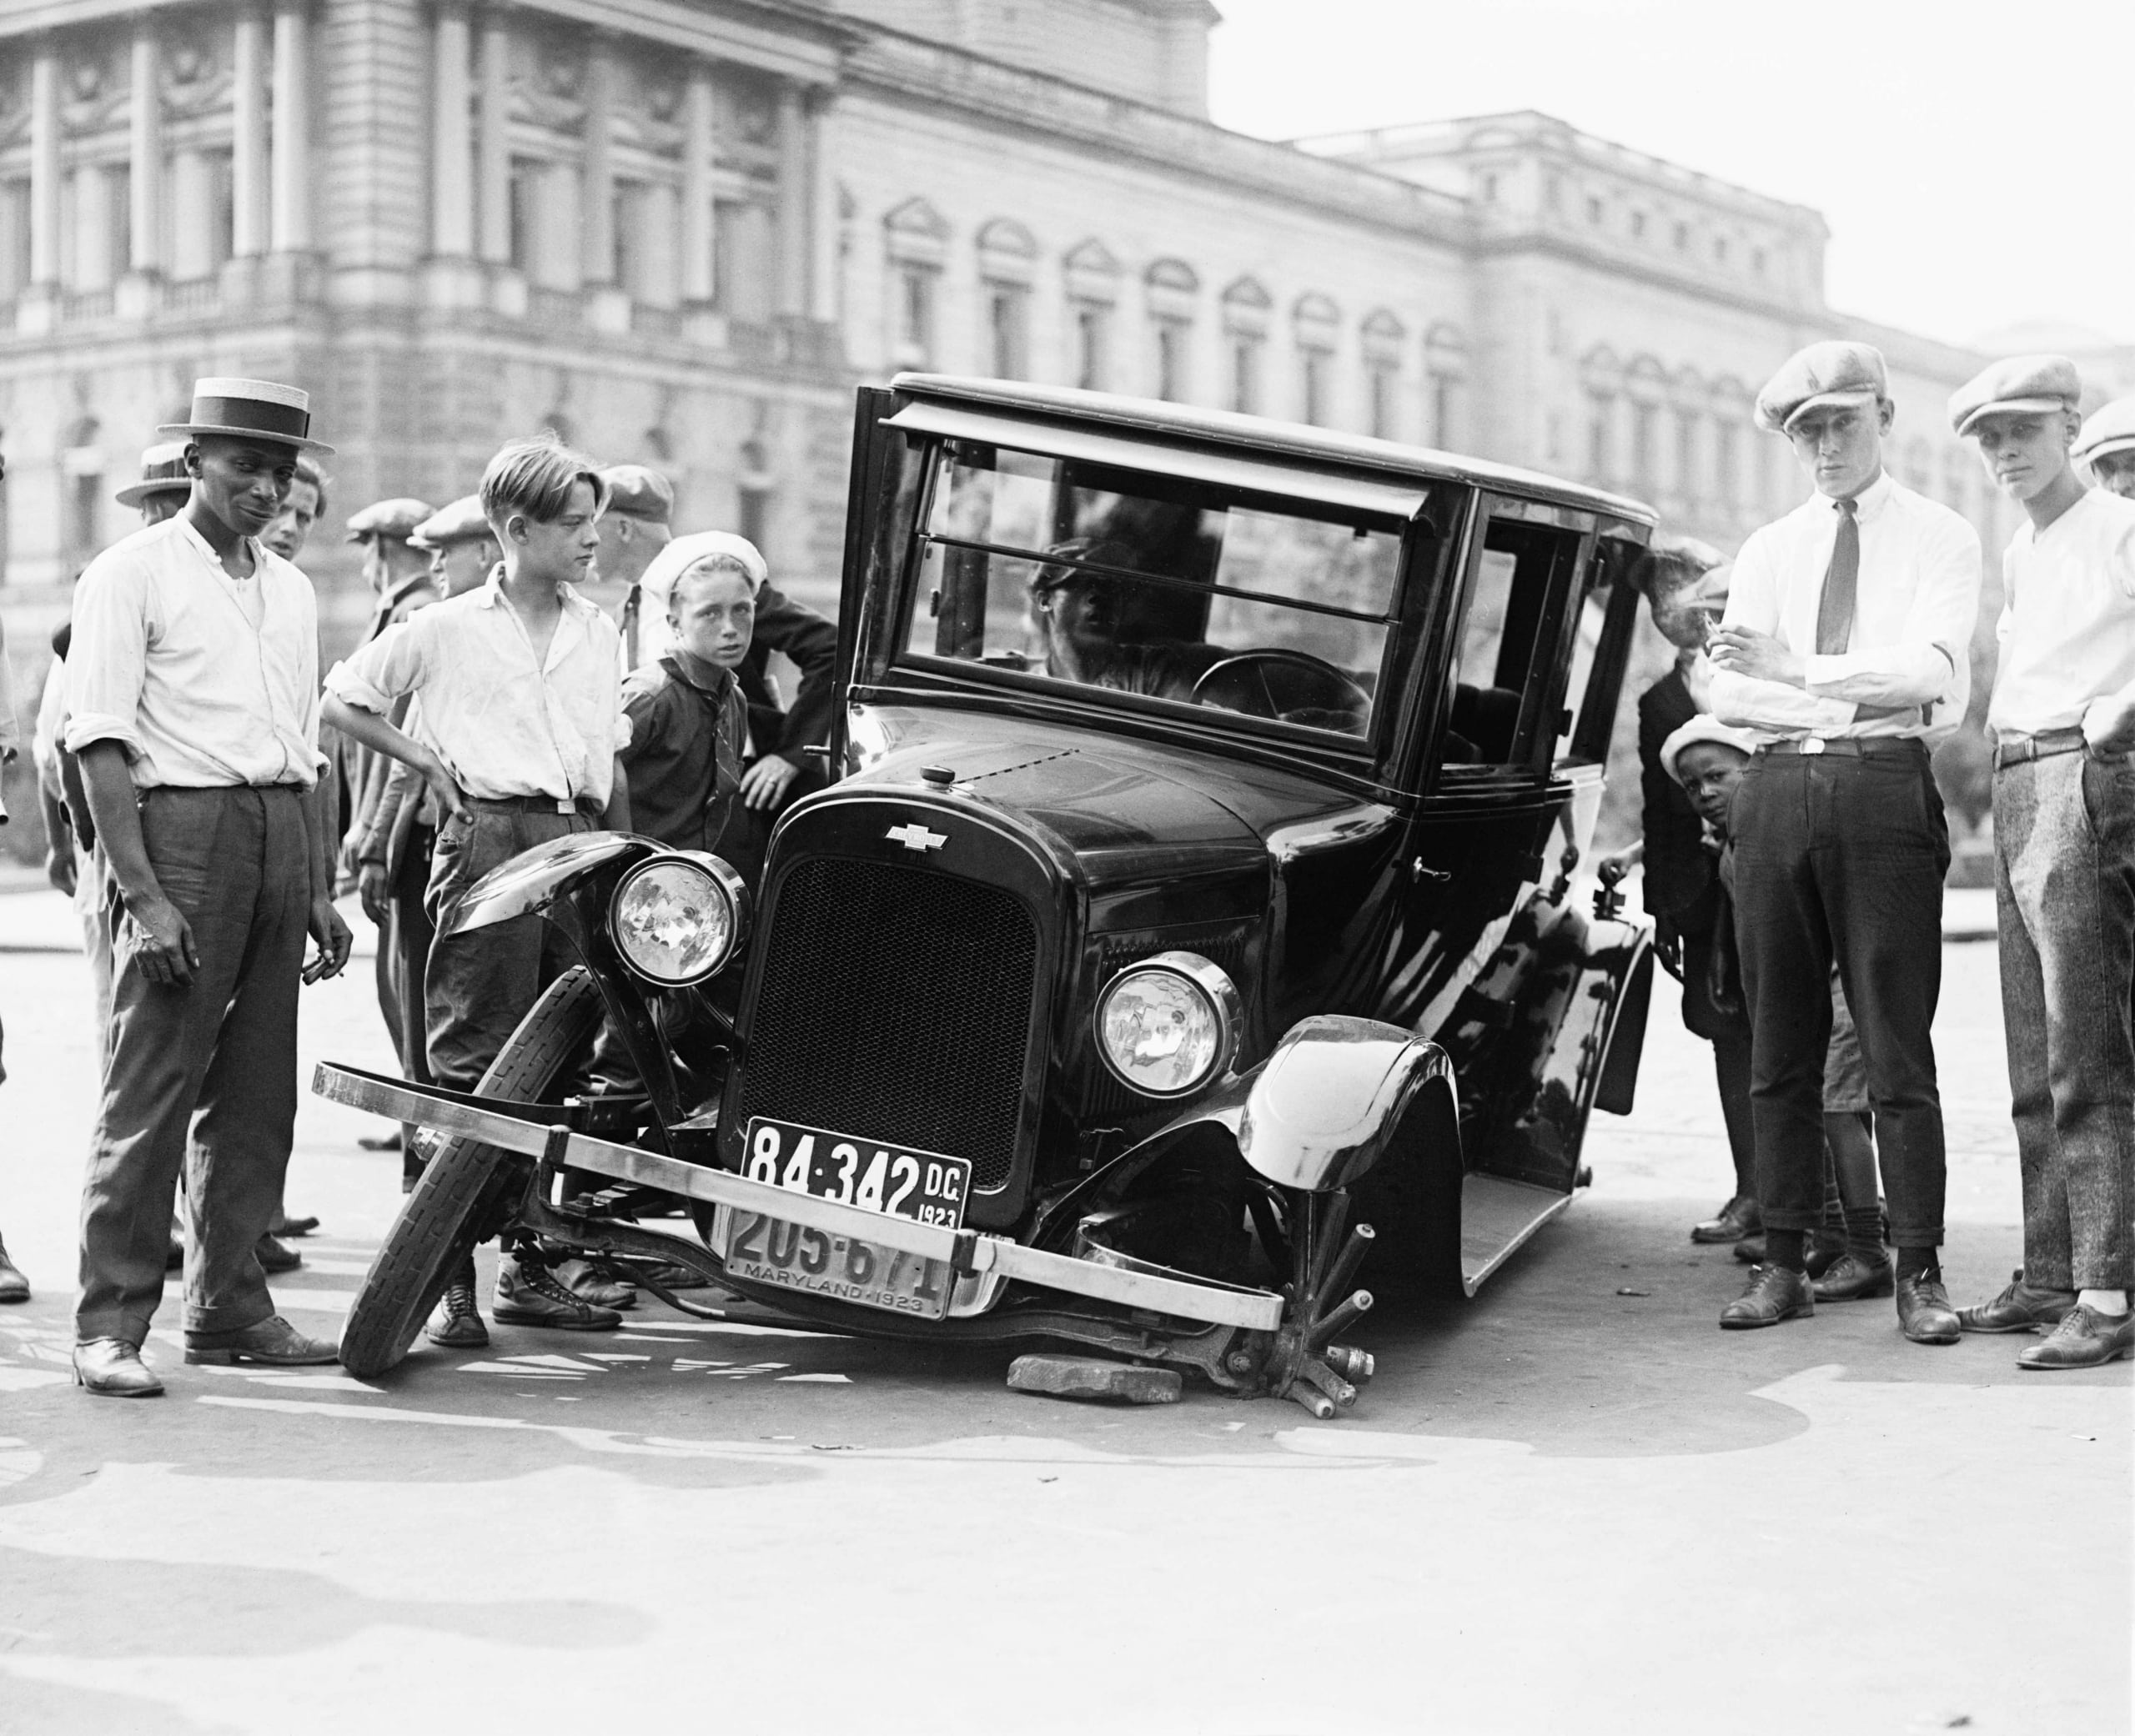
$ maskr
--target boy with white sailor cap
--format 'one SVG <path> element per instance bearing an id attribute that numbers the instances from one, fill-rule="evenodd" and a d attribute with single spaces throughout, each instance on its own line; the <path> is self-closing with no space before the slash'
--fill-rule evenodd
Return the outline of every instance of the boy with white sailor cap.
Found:
<path id="1" fill-rule="evenodd" d="M 2135 498 L 2135 394 L 2112 400 L 2097 409 L 2082 424 L 2072 449 L 2072 455 L 2079 466 L 2087 467 L 2097 486 L 2125 498 Z"/>
<path id="2" fill-rule="evenodd" d="M 1748 538 L 1733 569 L 1729 605 L 1712 645 L 1714 713 L 1768 738 L 1746 770 L 1733 810 L 1737 872 L 1736 927 L 1753 1032 L 1752 1101 L 1768 1260 L 1721 1318 L 1726 1327 L 1768 1326 L 1808 1311 L 1805 1240 L 1821 1217 L 1823 1151 L 1821 1082 L 1831 1021 L 1830 973 L 1835 961 L 1861 1037 L 1898 1258 L 1894 1290 L 1901 1330 L 1912 1342 L 1945 1345 L 1960 1336 L 1939 1270 L 1947 1182 L 1944 1132 L 1931 1031 L 1941 980 L 1942 879 L 1949 859 L 1947 827 L 1927 755 L 1964 717 L 1981 575 L 1978 537 L 1954 511 L 1894 482 L 1882 467 L 1882 443 L 1894 417 L 1882 356 L 1866 344 L 1825 341 L 1790 357 L 1757 396 L 1757 425 L 1786 436 L 1816 491 L 1806 503 Z"/>
<path id="3" fill-rule="evenodd" d="M 2003 558 L 2007 603 L 1997 630 L 2002 653 L 1987 721 L 1996 740 L 1993 802 L 1997 915 L 2005 1031 L 2024 1210 L 2024 1267 L 1997 1298 L 1959 1313 L 1965 1330 L 1995 1333 L 2053 1329 L 2017 1357 L 2027 1370 L 2092 1366 L 2135 1353 L 2128 1287 L 2135 1282 L 2135 1031 L 2131 1031 L 2131 990 L 2135 988 L 2135 500 L 2086 486 L 2071 463 L 2082 385 L 2073 363 L 2061 355 L 2030 355 L 1993 364 L 1952 396 L 1952 426 L 1976 442 L 1991 479 L 2026 512 Z"/>
<path id="4" fill-rule="evenodd" d="M 310 582 L 259 539 L 287 499 L 300 453 L 314 450 L 307 394 L 272 382 L 214 377 L 197 381 L 188 422 L 158 431 L 184 441 L 191 496 L 183 513 L 128 536 L 93 561 L 77 589 L 69 655 L 66 746 L 77 755 L 115 899 L 108 913 L 118 936 L 99 1106 L 84 1188 L 75 1378 L 92 1393 L 134 1397 L 162 1391 L 138 1353 L 163 1290 L 168 1227 L 180 1167 L 186 1169 L 189 1252 L 185 1287 L 185 1360 L 284 1365 L 333 1362 L 335 1347 L 304 1336 L 274 1313 L 254 1249 L 275 1213 L 294 1131 L 297 989 L 345 963 L 350 936 L 333 906 L 319 740 L 318 622 Z M 304 963 L 307 934 L 320 948 L 314 964 Z"/>

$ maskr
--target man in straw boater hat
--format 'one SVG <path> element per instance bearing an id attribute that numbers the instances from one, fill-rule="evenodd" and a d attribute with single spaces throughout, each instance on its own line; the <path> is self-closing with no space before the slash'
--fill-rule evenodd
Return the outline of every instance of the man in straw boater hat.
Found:
<path id="1" fill-rule="evenodd" d="M 1821 1219 L 1825 1144 L 1821 1083 L 1831 1020 L 1831 972 L 1835 961 L 1861 1041 L 1897 1259 L 1893 1290 L 1901 1331 L 1910 1342 L 1947 1345 L 1960 1336 L 1939 1268 L 1947 1191 L 1945 1136 L 1931 1029 L 1941 984 L 1942 887 L 1949 840 L 1928 751 L 1963 720 L 1981 580 L 1980 540 L 1962 516 L 1893 480 L 1882 467 L 1882 443 L 1895 416 L 1881 354 L 1866 344 L 1823 341 L 1791 356 L 1757 395 L 1757 425 L 1788 439 L 1815 491 L 1806 503 L 1750 536 L 1734 564 L 1726 613 L 1712 643 L 1714 714 L 1763 738 L 1740 784 L 1731 816 L 1736 852 L 1736 925 L 1752 1032 L 1752 1111 L 1767 1258 L 1720 1321 L 1726 1327 L 1765 1327 L 1812 1311 L 1805 1240 Z"/>
<path id="2" fill-rule="evenodd" d="M 119 504 L 138 512 L 144 525 L 154 525 L 181 511 L 191 491 L 192 480 L 185 468 L 185 442 L 167 441 L 148 447 L 142 453 L 140 480 L 117 491 L 115 498 Z"/>
<path id="3" fill-rule="evenodd" d="M 2129 1287 L 2135 1281 L 2135 1031 L 2131 1031 L 2131 992 L 2135 991 L 2135 501 L 2087 486 L 2071 463 L 2082 385 L 2073 362 L 2049 354 L 1992 364 L 1951 398 L 1953 429 L 1976 444 L 1992 481 L 2025 513 L 2002 558 L 2007 605 L 1997 628 L 2001 655 L 1987 724 L 1994 738 L 1993 819 L 2000 976 L 2023 1212 L 2024 1265 L 1999 1296 L 1959 1312 L 1967 1332 L 2047 1334 L 2017 1357 L 2027 1371 L 2091 1367 L 2135 1354 Z"/>
<path id="4" fill-rule="evenodd" d="M 187 1177 L 186 1362 L 291 1365 L 333 1362 L 334 1347 L 303 1336 L 274 1312 L 254 1247 L 274 1218 L 291 1147 L 295 1106 L 298 987 L 343 968 L 351 938 L 332 905 L 325 817 L 319 809 L 318 616 L 310 582 L 257 539 L 284 504 L 300 452 L 328 450 L 310 439 L 308 395 L 285 385 L 239 378 L 198 380 L 188 421 L 159 431 L 184 439 L 192 494 L 183 513 L 126 539 L 94 559 L 78 585 L 68 674 L 67 745 L 80 757 L 87 797 L 113 883 L 115 970 L 99 1104 L 84 1187 L 74 1376 L 93 1394 L 146 1397 L 163 1389 L 139 1353 L 163 1289 L 166 1236 L 180 1169 Z"/>

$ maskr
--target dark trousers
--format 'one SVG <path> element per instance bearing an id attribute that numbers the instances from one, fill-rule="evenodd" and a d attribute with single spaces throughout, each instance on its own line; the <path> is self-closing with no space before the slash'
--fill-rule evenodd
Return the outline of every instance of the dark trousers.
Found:
<path id="1" fill-rule="evenodd" d="M 1998 933 L 2006 1043 L 2024 1211 L 2024 1272 L 2028 1282 L 2052 1288 L 2127 1289 L 2135 1279 L 2130 1217 L 2135 1213 L 2135 1034 L 2130 1022 L 2131 978 L 2135 976 L 2135 758 L 2097 760 L 2080 750 L 2002 767 L 1993 778 Z"/>
<path id="2" fill-rule="evenodd" d="M 190 924 L 201 962 L 188 986 L 150 984 L 141 974 L 128 921 L 119 926 L 99 1105 L 83 1197 L 78 1337 L 115 1337 L 139 1346 L 161 1298 L 177 1182 L 185 1169 L 188 1241 L 184 1320 L 188 1330 L 242 1330 L 270 1317 L 273 1308 L 254 1249 L 277 1209 L 291 1146 L 297 1096 L 296 1016 L 312 886 L 302 795 L 293 787 L 145 790 L 139 804 L 143 842 L 160 886 Z"/>
<path id="3" fill-rule="evenodd" d="M 1734 1170 L 1736 1197 L 1757 1197 L 1755 1133 L 1751 1105 L 1751 1036 L 1747 1016 L 1742 1011 L 1716 1006 L 1711 994 L 1713 941 L 1710 936 L 1685 936 L 1681 949 L 1683 974 L 1682 1015 L 1686 1028 L 1713 1044 L 1716 1084 Z"/>
<path id="4" fill-rule="evenodd" d="M 427 961 L 435 932 L 425 901 L 434 835 L 428 826 L 412 828 L 388 887 L 385 927 L 379 938 L 379 961 L 387 983 L 381 994 L 389 993 L 399 1013 L 396 1022 L 389 1020 L 404 1077 L 419 1084 L 431 1082 L 427 1051 L 424 983 Z M 403 1125 L 402 1145 L 404 1185 L 410 1185 L 420 1166 L 415 1123 Z"/>
<path id="5" fill-rule="evenodd" d="M 1861 1036 L 1893 1242 L 1901 1247 L 1932 1247 L 1944 1240 L 1945 1145 L 1932 1033 L 1941 978 L 1942 880 L 1948 864 L 1947 829 L 1924 747 L 1894 742 L 1871 756 L 1759 753 L 1742 778 L 1730 819 L 1736 851 L 1736 926 L 1753 1032 L 1752 1093 L 1761 1205 L 1768 1227 L 1806 1232 L 1819 1222 L 1823 1192 L 1822 1087 L 1832 1016 L 1830 972 L 1835 961 Z"/>
<path id="6" fill-rule="evenodd" d="M 450 1089 L 471 1092 L 512 1031 L 551 981 L 576 960 L 568 944 L 540 916 L 528 916 L 460 934 L 437 936 L 430 945 L 424 980 L 428 1059 L 432 1081 Z M 441 931 L 461 895 L 478 880 L 524 851 L 568 835 L 594 830 L 595 822 L 585 815 L 522 809 L 509 804 L 473 801 L 469 820 L 445 816 L 436 835 L 425 901 L 430 919 Z"/>

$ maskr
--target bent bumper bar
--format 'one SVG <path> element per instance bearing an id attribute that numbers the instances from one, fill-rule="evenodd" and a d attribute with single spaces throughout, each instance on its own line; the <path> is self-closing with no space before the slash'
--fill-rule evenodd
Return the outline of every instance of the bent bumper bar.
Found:
<path id="1" fill-rule="evenodd" d="M 1284 1299 L 1270 1292 L 1133 1272 L 1026 1247 L 1008 1239 L 970 1230 L 950 1230 L 803 1194 L 575 1131 L 547 1107 L 472 1097 L 332 1063 L 320 1063 L 312 1088 L 322 1097 L 398 1121 L 410 1121 L 610 1178 L 761 1214 L 946 1262 L 958 1274 L 993 1272 L 1012 1280 L 1182 1318 L 1259 1331 L 1274 1332 L 1280 1324 Z"/>

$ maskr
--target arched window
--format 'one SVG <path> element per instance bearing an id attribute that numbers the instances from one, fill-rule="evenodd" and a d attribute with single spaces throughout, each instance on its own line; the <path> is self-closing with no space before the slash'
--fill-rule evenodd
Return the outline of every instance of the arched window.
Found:
<path id="1" fill-rule="evenodd" d="M 1079 243 L 1065 256 L 1063 266 L 1069 320 L 1070 374 L 1075 385 L 1086 389 L 1105 389 L 1110 384 L 1113 326 L 1123 273 L 1116 257 L 1098 240 L 1093 237 Z"/>
<path id="2" fill-rule="evenodd" d="M 1251 276 L 1240 277 L 1224 289 L 1221 299 L 1227 369 L 1226 399 L 1228 408 L 1243 414 L 1259 414 L 1263 405 L 1263 362 L 1273 299 L 1264 287 Z"/>
<path id="3" fill-rule="evenodd" d="M 1429 410 L 1429 442 L 1443 449 L 1456 449 L 1463 439 L 1465 390 L 1469 371 L 1468 344 L 1460 327 L 1442 321 L 1431 326 L 1424 339 L 1424 361 Z"/>
<path id="4" fill-rule="evenodd" d="M 937 348 L 938 283 L 946 256 L 949 223 L 926 198 L 915 197 L 894 208 L 884 218 L 890 305 L 887 313 L 890 360 L 896 368 L 922 368 L 933 365 Z"/>
<path id="5" fill-rule="evenodd" d="M 1383 308 L 1367 314 L 1359 330 L 1365 374 L 1369 430 L 1377 438 L 1392 439 L 1401 436 L 1399 404 L 1403 354 L 1407 340 L 1407 329 L 1395 314 Z"/>
<path id="6" fill-rule="evenodd" d="M 1031 287 L 1037 248 L 1031 232 L 1012 219 L 996 218 L 981 228 L 977 238 L 985 321 L 983 362 L 986 370 L 996 378 L 1022 379 L 1028 374 L 1029 312 Z"/>
<path id="7" fill-rule="evenodd" d="M 1168 401 L 1183 401 L 1190 394 L 1190 339 L 1199 288 L 1198 275 L 1183 261 L 1168 258 L 1152 263 L 1144 277 L 1153 330 L 1157 396 Z"/>
<path id="8" fill-rule="evenodd" d="M 1309 293 L 1299 298 L 1293 312 L 1294 336 L 1299 362 L 1299 419 L 1313 425 L 1328 425 L 1333 412 L 1333 358 L 1337 346 L 1340 317 L 1339 307 L 1329 298 L 1316 293 Z"/>

